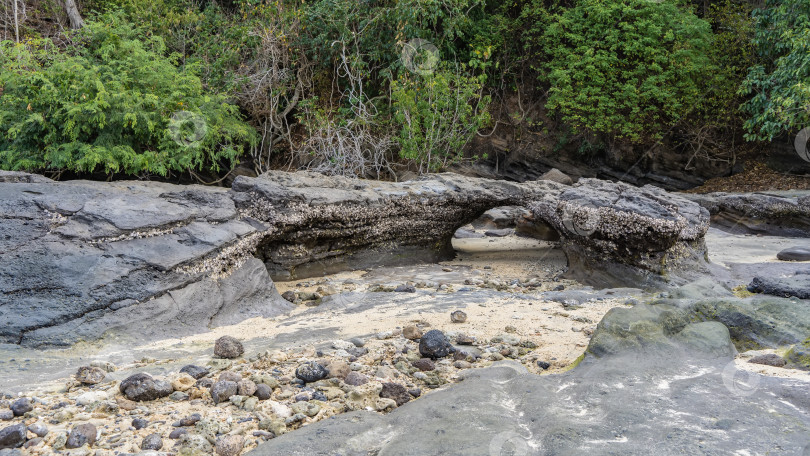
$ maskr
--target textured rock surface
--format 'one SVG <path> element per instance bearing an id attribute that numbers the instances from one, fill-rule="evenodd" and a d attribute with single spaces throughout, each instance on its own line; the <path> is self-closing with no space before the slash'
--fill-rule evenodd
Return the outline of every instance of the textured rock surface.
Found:
<path id="1" fill-rule="evenodd" d="M 664 281 L 684 283 L 706 271 L 706 250 L 704 237 L 709 227 L 709 215 L 707 211 L 691 201 L 651 186 L 639 188 L 625 184 L 586 179 L 582 179 L 573 186 L 556 195 L 549 194 L 529 205 L 535 217 L 546 221 L 560 233 L 562 247 L 568 259 L 568 276 L 586 283 L 601 286 L 614 286 L 620 284 L 640 287 L 657 285 Z"/>
<path id="2" fill-rule="evenodd" d="M 107 336 L 144 340 L 194 333 L 257 315 L 273 316 L 292 308 L 279 297 L 262 264 L 241 249 L 267 227 L 253 220 L 239 216 L 227 191 L 198 186 L 180 186 L 151 182 L 51 182 L 39 176 L 9 178 L 9 173 L 0 173 L 0 222 L 0 341 L 28 345 L 60 345 Z"/>
<path id="3" fill-rule="evenodd" d="M 571 276 L 593 285 L 646 284 L 680 280 L 701 269 L 705 252 L 703 241 L 709 215 L 696 204 L 661 190 L 583 179 L 572 187 L 549 181 L 515 183 L 442 174 L 423 180 L 398 183 L 356 180 L 305 173 L 272 172 L 257 178 L 237 177 L 231 190 L 150 182 L 52 182 L 39 176 L 0 172 L 0 341 L 31 346 L 64 345 L 105 336 L 123 343 L 187 335 L 256 316 L 274 316 L 290 310 L 293 305 L 279 296 L 267 272 L 278 277 L 302 277 L 372 265 L 408 263 L 452 257 L 451 239 L 455 231 L 491 208 L 511 205 L 529 207 L 534 223 L 550 225 L 561 234 Z M 589 225 L 592 214 L 599 215 L 594 229 Z"/>
<path id="4" fill-rule="evenodd" d="M 549 376 L 527 375 L 521 366 L 508 365 L 472 371 L 460 384 L 432 394 L 429 399 L 412 401 L 384 416 L 366 411 L 355 412 L 319 422 L 262 444 L 249 455 L 322 455 L 345 454 L 414 455 L 430 454 L 487 456 L 502 454 L 528 455 L 635 454 L 675 455 L 680 454 L 801 454 L 810 441 L 810 402 L 803 381 L 755 376 L 756 388 L 751 391 L 737 389 L 727 378 L 734 375 L 727 358 L 699 361 L 686 356 L 667 358 L 626 355 L 608 360 L 585 361 L 568 374 Z M 689 372 L 684 375 L 683 365 L 689 363 Z"/>
<path id="5" fill-rule="evenodd" d="M 713 225 L 734 233 L 747 233 L 802 237 L 810 237 L 810 191 L 794 191 L 790 192 L 778 192 L 746 194 L 730 194 L 722 193 L 700 194 L 683 194 L 684 197 L 698 203 L 711 213 Z"/>

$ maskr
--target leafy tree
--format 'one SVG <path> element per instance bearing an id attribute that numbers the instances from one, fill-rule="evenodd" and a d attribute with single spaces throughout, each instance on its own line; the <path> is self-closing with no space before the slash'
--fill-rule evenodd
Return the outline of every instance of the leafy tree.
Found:
<path id="1" fill-rule="evenodd" d="M 0 43 L 0 63 L 4 69 L 0 77 L 3 94 L 0 98 L 0 167 L 8 169 L 41 169 L 134 174 L 151 173 L 167 176 L 171 171 L 216 170 L 233 167 L 245 146 L 255 140 L 255 131 L 241 120 L 236 106 L 229 104 L 223 95 L 206 93 L 193 67 L 177 68 L 176 56 L 166 57 L 166 48 L 161 39 L 154 36 L 142 40 L 138 31 L 124 21 L 119 14 L 108 14 L 90 22 L 73 36 L 79 45 L 72 53 L 58 52 L 49 40 L 31 41 L 25 44 Z"/>
<path id="2" fill-rule="evenodd" d="M 547 72 L 540 78 L 551 83 L 547 106 L 551 111 L 559 114 L 575 131 L 601 133 L 611 138 L 637 143 L 661 138 L 668 127 L 674 124 L 692 108 L 702 93 L 701 84 L 714 70 L 708 55 L 711 44 L 711 30 L 709 24 L 671 2 L 658 3 L 645 0 L 580 0 L 574 7 L 559 14 L 546 30 L 544 37 L 548 63 L 540 67 Z"/>
<path id="3" fill-rule="evenodd" d="M 768 0 L 764 8 L 755 11 L 756 31 L 754 42 L 766 63 L 752 66 L 741 89 L 742 93 L 753 97 L 742 107 L 753 116 L 745 124 L 748 131 L 747 140 L 770 140 L 786 132 L 810 126 L 810 3 L 806 0 Z"/>

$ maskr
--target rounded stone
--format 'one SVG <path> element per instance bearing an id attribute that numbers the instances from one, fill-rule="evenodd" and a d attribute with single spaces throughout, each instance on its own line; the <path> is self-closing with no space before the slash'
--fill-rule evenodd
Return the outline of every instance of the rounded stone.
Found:
<path id="1" fill-rule="evenodd" d="M 248 379 L 242 379 L 238 384 L 238 395 L 243 396 L 253 396 L 257 389 L 257 385 L 252 381 Z"/>
<path id="2" fill-rule="evenodd" d="M 156 433 L 153 433 L 144 438 L 140 446 L 141 450 L 152 451 L 157 451 L 163 448 L 163 441 L 160 435 Z"/>
<path id="3" fill-rule="evenodd" d="M 410 325 L 403 328 L 403 337 L 409 340 L 419 340 L 422 336 L 422 331 L 418 327 L 413 325 Z"/>
<path id="4" fill-rule="evenodd" d="M 297 297 L 295 292 L 291 291 L 287 291 L 281 294 L 281 296 L 286 300 L 292 303 L 294 303 L 295 302 Z"/>
<path id="5" fill-rule="evenodd" d="M 237 373 L 229 371 L 224 371 L 220 373 L 216 381 L 229 381 L 233 382 L 238 383 L 242 381 L 242 376 Z"/>
<path id="6" fill-rule="evenodd" d="M 434 359 L 448 356 L 453 350 L 453 348 L 445 334 L 442 331 L 434 329 L 424 334 L 420 341 L 419 348 L 420 354 L 424 357 Z"/>
<path id="7" fill-rule="evenodd" d="M 189 432 L 185 429 L 175 429 L 169 434 L 169 438 L 173 440 L 175 440 L 180 439 L 183 435 L 188 433 Z"/>
<path id="8" fill-rule="evenodd" d="M 69 449 L 80 448 L 86 444 L 91 447 L 95 444 L 97 436 L 97 430 L 96 426 L 90 423 L 85 423 L 74 427 L 70 433 L 66 443 L 65 447 Z"/>
<path id="9" fill-rule="evenodd" d="M 810 261 L 810 248 L 799 246 L 794 246 L 783 250 L 778 253 L 777 256 L 778 259 L 784 261 Z"/>
<path id="10" fill-rule="evenodd" d="M 256 391 L 254 392 L 254 396 L 261 400 L 267 400 L 271 397 L 273 390 L 267 385 L 263 383 L 256 385 Z"/>
<path id="11" fill-rule="evenodd" d="M 8 421 L 13 419 L 14 418 L 14 414 L 12 410 L 8 409 L 0 409 L 0 420 L 4 421 Z"/>
<path id="12" fill-rule="evenodd" d="M 347 385 L 356 386 L 364 385 L 369 382 L 368 377 L 358 372 L 352 371 L 346 377 L 344 381 Z"/>
<path id="13" fill-rule="evenodd" d="M 44 437 L 49 433 L 48 427 L 43 424 L 38 422 L 32 424 L 28 426 L 28 430 L 39 437 Z"/>
<path id="14" fill-rule="evenodd" d="M 188 374 L 192 377 L 197 380 L 207 376 L 209 373 L 209 369 L 200 366 L 192 365 L 187 365 L 180 369 L 180 373 Z"/>
<path id="15" fill-rule="evenodd" d="M 15 417 L 16 416 L 22 416 L 29 412 L 33 410 L 33 406 L 28 398 L 20 398 L 13 402 L 10 407 Z"/>
<path id="16" fill-rule="evenodd" d="M 431 371 L 435 370 L 435 363 L 428 358 L 422 358 L 412 362 L 412 365 L 417 368 L 421 371 Z"/>
<path id="17" fill-rule="evenodd" d="M 776 367 L 785 367 L 786 363 L 785 359 L 778 355 L 774 354 L 765 354 L 763 355 L 755 356 L 748 361 L 749 363 L 765 365 Z"/>
<path id="18" fill-rule="evenodd" d="M 2 429 L 0 432 L 0 449 L 9 449 L 22 447 L 26 440 L 26 432 L 27 430 L 25 424 L 17 424 Z"/>
<path id="19" fill-rule="evenodd" d="M 190 375 L 185 373 L 181 373 L 172 377 L 171 382 L 172 387 L 175 391 L 184 392 L 192 388 L 196 384 L 196 379 Z"/>
<path id="20" fill-rule="evenodd" d="M 461 310 L 457 310 L 451 313 L 451 322 L 456 323 L 465 323 L 467 320 L 467 314 Z"/>
<path id="21" fill-rule="evenodd" d="M 217 381 L 212 387 L 210 392 L 213 400 L 215 404 L 222 402 L 227 402 L 231 396 L 237 395 L 238 391 L 238 383 L 231 381 Z"/>
<path id="22" fill-rule="evenodd" d="M 141 418 L 134 418 L 131 423 L 132 427 L 138 430 L 142 429 L 148 426 L 149 422 L 145 419 Z"/>
<path id="23" fill-rule="evenodd" d="M 244 353 L 244 348 L 241 342 L 235 338 L 230 336 L 223 336 L 216 340 L 214 350 L 214 355 L 219 358 L 232 359 L 237 358 Z"/>
<path id="24" fill-rule="evenodd" d="M 123 380 L 119 386 L 119 390 L 129 399 L 135 401 L 149 401 L 168 396 L 174 391 L 171 384 L 167 382 L 153 379 L 150 375 L 143 373 L 139 373 L 130 376 Z"/>
<path id="25" fill-rule="evenodd" d="M 300 365 L 295 372 L 297 378 L 307 383 L 314 382 L 326 378 L 328 374 L 328 372 L 324 366 L 315 361 L 311 361 Z"/>
<path id="26" fill-rule="evenodd" d="M 84 384 L 97 384 L 103 382 L 106 376 L 106 372 L 102 369 L 98 367 L 90 366 L 81 366 L 77 371 L 76 376 L 76 380 Z"/>
<path id="27" fill-rule="evenodd" d="M 244 438 L 240 435 L 225 435 L 217 438 L 216 443 L 216 453 L 220 456 L 235 456 L 239 455 L 243 448 L 244 444 Z"/>
<path id="28" fill-rule="evenodd" d="M 380 392 L 380 397 L 394 400 L 398 407 L 410 401 L 411 397 L 406 388 L 400 384 L 394 383 L 383 383 L 382 388 Z"/>

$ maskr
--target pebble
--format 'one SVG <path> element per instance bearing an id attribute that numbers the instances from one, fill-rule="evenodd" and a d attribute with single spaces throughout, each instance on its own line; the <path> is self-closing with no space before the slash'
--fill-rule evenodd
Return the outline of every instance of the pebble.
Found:
<path id="1" fill-rule="evenodd" d="M 467 369 L 471 367 L 471 365 L 468 361 L 458 360 L 453 363 L 454 367 L 458 368 L 459 369 Z"/>
<path id="2" fill-rule="evenodd" d="M 14 415 L 13 411 L 9 409 L 0 409 L 0 420 L 4 421 L 8 421 L 12 419 L 13 419 Z"/>
<path id="3" fill-rule="evenodd" d="M 49 433 L 48 427 L 43 424 L 38 422 L 32 424 L 28 426 L 28 431 L 32 432 L 39 437 L 44 437 Z"/>
<path id="4" fill-rule="evenodd" d="M 309 383 L 317 381 L 327 377 L 328 373 L 325 367 L 314 361 L 310 361 L 299 366 L 296 370 L 295 374 L 297 378 L 307 383 Z"/>
<path id="5" fill-rule="evenodd" d="M 238 385 L 236 382 L 224 380 L 216 382 L 212 387 L 210 393 L 215 404 L 228 401 L 231 396 L 237 395 L 238 391 Z"/>
<path id="6" fill-rule="evenodd" d="M 422 331 L 418 327 L 413 325 L 410 325 L 403 328 L 403 337 L 409 340 L 419 340 L 422 336 Z"/>
<path id="7" fill-rule="evenodd" d="M 233 382 L 238 383 L 242 381 L 242 376 L 237 373 L 229 371 L 224 371 L 220 373 L 216 381 L 229 381 Z"/>
<path id="8" fill-rule="evenodd" d="M 97 430 L 96 426 L 90 423 L 86 423 L 75 426 L 69 435 L 65 447 L 69 449 L 80 448 L 86 444 L 91 447 L 95 444 L 97 436 Z"/>
<path id="9" fill-rule="evenodd" d="M 175 429 L 169 434 L 169 438 L 173 440 L 175 440 L 180 439 L 182 435 L 186 434 L 189 432 L 185 429 L 180 428 L 182 429 Z"/>
<path id="10" fill-rule="evenodd" d="M 240 435 L 224 435 L 216 438 L 216 453 L 220 456 L 236 456 L 240 454 L 244 446 L 244 438 Z"/>
<path id="11" fill-rule="evenodd" d="M 456 323 L 465 323 L 467 320 L 467 314 L 461 310 L 457 310 L 451 313 L 451 322 Z"/>
<path id="12" fill-rule="evenodd" d="M 136 401 L 149 401 L 168 396 L 173 392 L 172 386 L 167 382 L 153 379 L 150 375 L 143 373 L 138 373 L 128 377 L 120 383 L 119 389 L 129 400 Z"/>
<path id="13" fill-rule="evenodd" d="M 202 419 L 200 413 L 195 413 L 191 415 L 183 418 L 173 424 L 174 427 L 182 427 L 193 426 Z"/>
<path id="14" fill-rule="evenodd" d="M 98 367 L 90 366 L 83 366 L 78 369 L 76 376 L 76 380 L 83 384 L 87 384 L 91 385 L 96 384 L 103 382 L 106 376 L 106 372 L 102 369 Z"/>
<path id="15" fill-rule="evenodd" d="M 452 346 L 444 333 L 439 330 L 434 329 L 424 334 L 420 341 L 419 348 L 419 352 L 423 357 L 435 359 L 447 356 L 453 351 Z"/>
<path id="16" fill-rule="evenodd" d="M 411 400 L 411 396 L 408 392 L 405 387 L 397 383 L 388 382 L 383 384 L 380 393 L 380 397 L 394 400 L 399 407 Z"/>
<path id="17" fill-rule="evenodd" d="M 539 360 L 536 363 L 541 369 L 546 370 L 550 368 L 551 364 L 545 361 Z"/>
<path id="18" fill-rule="evenodd" d="M 141 450 L 153 451 L 157 451 L 163 448 L 163 441 L 160 435 L 156 433 L 153 433 L 144 438 L 140 446 Z"/>
<path id="19" fill-rule="evenodd" d="M 422 358 L 417 360 L 416 360 L 411 363 L 414 367 L 418 368 L 421 371 L 431 371 L 435 370 L 435 364 L 431 359 L 427 358 Z"/>
<path id="20" fill-rule="evenodd" d="M 356 347 L 352 342 L 340 340 L 336 340 L 331 343 L 332 348 L 333 348 L 337 350 L 350 350 Z"/>
<path id="21" fill-rule="evenodd" d="M 33 406 L 28 398 L 20 398 L 15 401 L 11 404 L 10 408 L 15 416 L 21 416 L 26 415 L 24 414 L 33 410 Z"/>
<path id="22" fill-rule="evenodd" d="M 27 435 L 26 434 L 26 426 L 23 424 L 17 424 L 2 429 L 0 432 L 0 449 L 17 448 L 21 447 L 25 443 Z"/>
<path id="23" fill-rule="evenodd" d="M 188 375 L 197 380 L 207 376 L 211 372 L 207 368 L 195 365 L 187 365 L 181 368 L 180 372 Z"/>
<path id="24" fill-rule="evenodd" d="M 352 371 L 346 377 L 344 381 L 347 385 L 356 386 L 364 385 L 369 382 L 368 377 L 363 374 L 358 372 Z"/>
<path id="25" fill-rule="evenodd" d="M 416 292 L 416 288 L 412 285 L 408 284 L 401 284 L 394 289 L 394 292 L 403 292 L 412 293 Z"/>
<path id="26" fill-rule="evenodd" d="M 216 340 L 214 348 L 214 355 L 219 358 L 230 359 L 234 359 L 240 357 L 244 352 L 244 348 L 241 342 L 235 338 L 230 336 L 223 336 Z"/>
<path id="27" fill-rule="evenodd" d="M 456 337 L 456 343 L 460 345 L 473 345 L 477 339 L 474 337 L 463 334 L 458 334 Z"/>
<path id="28" fill-rule="evenodd" d="M 257 389 L 257 385 L 252 381 L 247 379 L 242 379 L 238 384 L 238 394 L 244 396 L 253 396 Z"/>
<path id="29" fill-rule="evenodd" d="M 132 427 L 138 430 L 142 429 L 147 427 L 149 423 L 148 420 L 141 418 L 134 418 L 131 423 Z"/>
<path id="30" fill-rule="evenodd" d="M 259 383 L 261 384 L 256 385 L 256 390 L 254 394 L 258 399 L 262 400 L 266 400 L 270 399 L 273 391 L 271 387 L 263 383 Z"/>
<path id="31" fill-rule="evenodd" d="M 281 294 L 281 296 L 286 300 L 292 303 L 295 303 L 297 297 L 296 296 L 295 292 L 291 291 L 287 291 Z"/>
<path id="32" fill-rule="evenodd" d="M 359 338 L 353 338 L 349 340 L 351 343 L 355 345 L 355 347 L 360 348 L 364 347 L 365 343 L 365 342 L 363 339 Z"/>

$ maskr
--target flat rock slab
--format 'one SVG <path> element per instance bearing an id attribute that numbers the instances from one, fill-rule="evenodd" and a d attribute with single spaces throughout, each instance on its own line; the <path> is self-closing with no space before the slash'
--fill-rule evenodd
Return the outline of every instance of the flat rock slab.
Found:
<path id="1" fill-rule="evenodd" d="M 539 376 L 525 373 L 522 367 L 513 364 L 472 371 L 461 383 L 404 405 L 385 416 L 370 412 L 355 412 L 319 422 L 262 444 L 249 455 L 425 455 L 431 454 L 487 456 L 504 454 L 537 455 L 621 454 L 626 455 L 735 454 L 801 454 L 810 444 L 810 397 L 803 382 L 738 373 L 729 359 L 699 360 L 688 357 L 674 358 L 665 363 L 655 357 L 626 356 L 597 361 L 586 361 L 569 373 L 561 375 Z"/>
<path id="2" fill-rule="evenodd" d="M 777 255 L 777 259 L 784 261 L 810 261 L 810 247 L 796 246 L 781 250 Z"/>

